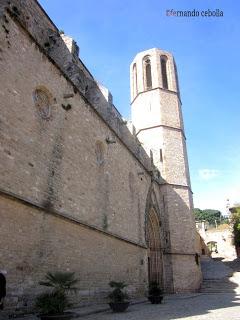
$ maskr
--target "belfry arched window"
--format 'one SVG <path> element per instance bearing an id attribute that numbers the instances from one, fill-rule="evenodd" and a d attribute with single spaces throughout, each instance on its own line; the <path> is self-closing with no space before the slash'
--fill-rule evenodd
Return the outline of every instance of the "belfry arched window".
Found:
<path id="1" fill-rule="evenodd" d="M 137 69 L 136 62 L 133 66 L 133 72 L 132 70 L 133 74 L 133 97 L 136 97 L 138 93 L 138 89 L 137 76 Z"/>
<path id="2" fill-rule="evenodd" d="M 148 90 L 152 88 L 152 82 L 151 65 L 151 61 L 149 56 L 146 56 L 144 59 L 143 66 L 144 64 L 144 75 L 145 89 Z"/>
<path id="3" fill-rule="evenodd" d="M 164 89 L 169 89 L 168 77 L 167 70 L 167 57 L 165 56 L 161 56 L 160 61 L 161 59 L 161 67 L 162 81 L 162 85 Z"/>
<path id="4" fill-rule="evenodd" d="M 174 62 L 175 75 L 176 83 L 176 87 L 178 94 L 179 92 L 179 87 L 178 76 L 177 67 L 175 61 Z"/>

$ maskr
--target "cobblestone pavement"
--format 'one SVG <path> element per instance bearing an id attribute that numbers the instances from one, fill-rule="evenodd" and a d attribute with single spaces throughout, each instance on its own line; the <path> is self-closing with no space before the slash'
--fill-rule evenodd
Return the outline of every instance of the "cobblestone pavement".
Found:
<path id="1" fill-rule="evenodd" d="M 240 260 L 228 261 L 223 262 L 217 259 L 206 258 L 202 263 L 203 279 L 213 279 L 224 283 L 219 287 L 210 288 L 210 292 L 194 294 L 170 295 L 165 297 L 163 303 L 159 305 L 152 305 L 148 303 L 130 306 L 127 312 L 120 314 L 115 314 L 110 311 L 102 313 L 85 316 L 84 320 L 143 320 L 147 319 L 156 320 L 171 320 L 175 319 L 200 320 L 223 319 L 240 320 L 240 314 Z M 211 289 L 216 290 L 216 293 L 211 293 Z M 212 283 L 216 286 L 216 282 Z M 78 320 L 83 319 L 79 317 Z"/>
<path id="2" fill-rule="evenodd" d="M 208 294 L 198 293 L 200 294 L 195 294 L 181 295 L 183 294 L 166 296 L 162 304 L 157 305 L 153 305 L 148 302 L 134 305 L 130 305 L 127 311 L 123 313 L 112 313 L 110 310 L 89 315 L 83 315 L 73 319 L 80 320 L 149 320 L 147 319 L 156 320 L 171 320 L 175 319 L 188 320 L 240 320 L 240 295 L 236 295 L 235 293 L 228 293 Z M 40 319 L 35 316 L 27 316 L 20 318 L 17 320 L 33 320 Z M 9 317 L 2 317 L 1 319 L 7 320 Z"/>
<path id="3" fill-rule="evenodd" d="M 202 257 L 201 258 L 201 268 L 203 275 L 203 279 L 221 279 L 223 278 L 232 276 L 234 270 L 230 267 L 228 266 L 220 260 L 211 258 L 206 256 Z"/>
<path id="4" fill-rule="evenodd" d="M 240 320 L 240 297 L 230 293 L 224 294 L 220 293 L 218 294 L 198 294 L 186 296 L 179 296 L 175 295 L 170 298 L 166 298 L 163 304 L 155 305 L 148 303 L 130 306 L 127 312 L 120 314 L 115 314 L 109 311 L 84 317 L 85 320 L 145 320 L 149 319 L 154 320 L 170 320 L 174 319 L 201 320 L 222 319 Z M 76 318 L 79 320 L 83 318 Z"/>

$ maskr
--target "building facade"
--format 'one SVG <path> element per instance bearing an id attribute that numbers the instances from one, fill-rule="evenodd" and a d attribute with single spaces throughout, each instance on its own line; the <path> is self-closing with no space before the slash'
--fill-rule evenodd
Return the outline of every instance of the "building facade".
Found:
<path id="1" fill-rule="evenodd" d="M 113 105 L 111 93 L 94 80 L 91 74 L 79 58 L 77 44 L 70 38 L 61 34 L 36 0 L 2 0 L 0 4 L 0 72 L 0 101 L 1 105 L 0 124 L 0 175 L 0 269 L 6 271 L 7 287 L 7 307 L 12 308 L 31 305 L 33 297 L 41 291 L 37 284 L 48 271 L 74 271 L 80 280 L 77 300 L 82 301 L 105 297 L 109 280 L 124 281 L 129 284 L 128 289 L 133 296 L 143 296 L 150 280 L 157 280 L 166 292 L 195 291 L 200 287 L 201 272 L 196 253 L 194 220 L 192 213 L 192 198 L 176 68 L 172 55 L 159 49 L 152 49 L 137 55 L 131 66 L 132 122 L 126 123 Z"/>

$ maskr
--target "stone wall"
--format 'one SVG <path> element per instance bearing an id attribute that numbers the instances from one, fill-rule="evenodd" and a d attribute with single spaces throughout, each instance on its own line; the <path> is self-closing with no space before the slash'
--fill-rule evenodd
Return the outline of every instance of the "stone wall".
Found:
<path id="1" fill-rule="evenodd" d="M 112 280 L 119 281 L 125 280 L 129 285 L 128 290 L 131 295 L 143 295 L 147 285 L 146 249 L 130 244 L 100 232 L 92 230 L 72 221 L 47 213 L 43 210 L 25 204 L 8 197 L 0 195 L 1 219 L 0 229 L 1 237 L 0 268 L 7 270 L 7 292 L 6 307 L 22 308 L 24 304 L 31 306 L 33 297 L 38 293 L 46 289 L 38 285 L 48 271 L 67 271 L 74 272 L 79 280 L 77 294 L 73 297 L 76 303 L 88 303 L 94 295 L 95 301 L 103 300 L 109 291 L 108 282 Z"/>
<path id="2" fill-rule="evenodd" d="M 170 234 L 170 241 L 169 246 L 166 246 L 165 255 L 165 261 L 167 257 L 172 260 L 168 264 L 168 268 L 171 268 L 173 277 L 172 284 L 173 287 L 172 292 L 197 291 L 202 281 L 201 268 L 199 261 L 199 255 L 198 248 L 196 244 L 196 235 L 195 222 L 192 213 L 192 196 L 190 191 L 188 188 L 166 185 L 161 187 L 162 196 L 164 200 L 165 222 L 169 226 L 168 230 Z M 171 258 L 168 257 L 170 254 Z"/>
<path id="3" fill-rule="evenodd" d="M 147 171 L 123 144 L 116 134 L 108 127 L 79 93 L 75 93 L 71 84 L 45 56 L 39 49 L 14 22 L 9 19 L 9 36 L 10 48 L 4 45 L 1 54 L 1 100 L 3 104 L 1 116 L 2 122 L 1 161 L 2 189 L 46 209 L 50 208 L 100 228 L 104 228 L 111 232 L 116 233 L 133 241 L 144 243 L 144 236 L 143 231 L 146 197 L 151 182 L 151 178 Z M 50 110 L 49 118 L 44 120 L 39 113 L 39 108 L 34 101 L 34 91 L 39 88 L 49 95 Z M 5 42 L 5 35 L 1 32 L 1 42 Z M 63 98 L 70 95 L 72 98 Z"/>
<path id="4" fill-rule="evenodd" d="M 61 73 L 62 76 L 67 78 L 72 83 L 74 90 L 81 94 L 83 99 L 89 103 L 92 107 L 118 136 L 125 145 L 149 171 L 151 168 L 151 164 L 147 155 L 135 137 L 130 132 L 121 117 L 116 111 L 111 101 L 108 101 L 102 91 L 101 87 L 94 79 L 81 60 L 72 55 L 63 40 L 58 30 L 54 24 L 44 11 L 37 1 L 33 0 L 13 0 L 11 1 L 3 0 L 0 5 L 0 14 L 2 23 L 1 30 L 6 37 L 5 42 L 6 46 L 10 41 L 9 26 L 7 21 L 9 21 L 9 16 L 21 26 L 28 34 L 31 39 L 48 58 L 54 63 Z"/>
<path id="5" fill-rule="evenodd" d="M 234 245 L 234 240 L 233 231 L 230 225 L 219 225 L 218 228 L 209 228 L 205 230 L 205 222 L 202 223 L 203 228 L 199 230 L 199 232 L 203 239 L 206 246 L 207 246 L 207 244 L 211 242 L 215 242 L 216 244 L 216 248 L 215 246 L 217 252 L 216 253 L 214 249 L 210 253 L 212 257 L 221 257 L 227 259 L 232 260 L 236 259 L 236 249 Z"/>

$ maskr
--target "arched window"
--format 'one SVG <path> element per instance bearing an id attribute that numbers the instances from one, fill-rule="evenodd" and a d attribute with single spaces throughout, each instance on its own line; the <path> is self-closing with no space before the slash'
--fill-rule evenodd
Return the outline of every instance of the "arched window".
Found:
<path id="1" fill-rule="evenodd" d="M 178 76 L 177 67 L 175 61 L 174 62 L 175 75 L 176 83 L 176 87 L 178 94 L 179 92 L 179 87 Z"/>
<path id="2" fill-rule="evenodd" d="M 168 89 L 168 84 L 167 69 L 167 57 L 165 56 L 161 56 L 161 65 L 162 81 L 162 85 L 164 89 Z"/>
<path id="3" fill-rule="evenodd" d="M 47 120 L 50 118 L 51 114 L 51 110 L 50 106 L 51 102 L 50 96 L 51 96 L 49 92 L 45 88 L 41 87 L 40 87 L 36 89 L 35 90 L 33 93 L 33 98 L 37 111 L 41 118 Z"/>
<path id="4" fill-rule="evenodd" d="M 102 142 L 98 141 L 97 141 L 95 145 L 95 151 L 97 163 L 100 167 L 104 162 L 104 146 Z"/>
<path id="5" fill-rule="evenodd" d="M 136 97 L 138 93 L 138 89 L 137 78 L 137 71 L 136 62 L 133 66 L 133 97 Z"/>
<path id="6" fill-rule="evenodd" d="M 145 85 L 145 89 L 148 90 L 152 88 L 152 83 L 151 66 L 151 62 L 149 56 L 146 56 L 144 59 L 144 71 Z"/>

